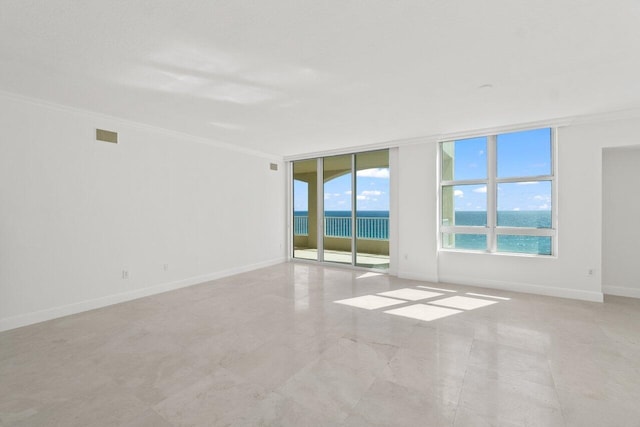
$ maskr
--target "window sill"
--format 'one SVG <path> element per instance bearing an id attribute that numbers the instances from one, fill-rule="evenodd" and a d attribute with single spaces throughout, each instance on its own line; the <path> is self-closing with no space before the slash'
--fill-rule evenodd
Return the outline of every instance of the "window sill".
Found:
<path id="1" fill-rule="evenodd" d="M 479 251 L 459 249 L 450 249 L 440 248 L 437 252 L 453 253 L 468 254 L 481 255 L 498 256 L 511 257 L 528 258 L 551 259 L 558 259 L 557 255 L 551 255 L 533 254 L 521 253 L 499 252 Z"/>

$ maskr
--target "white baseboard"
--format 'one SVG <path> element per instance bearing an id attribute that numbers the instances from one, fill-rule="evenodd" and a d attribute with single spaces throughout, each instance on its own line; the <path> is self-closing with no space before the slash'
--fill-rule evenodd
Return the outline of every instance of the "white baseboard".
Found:
<path id="1" fill-rule="evenodd" d="M 495 281 L 496 280 L 476 280 L 472 278 L 461 276 L 450 276 L 446 277 L 440 277 L 441 282 L 446 283 L 457 284 L 509 291 L 526 293 L 580 300 L 595 302 L 603 302 L 604 298 L 602 292 L 589 291 L 536 285 L 524 283 Z"/>
<path id="2" fill-rule="evenodd" d="M 160 284 L 155 285 L 129 292 L 115 294 L 42 310 L 0 319 L 0 332 L 82 312 L 165 292 L 190 286 L 270 266 L 285 262 L 284 257 L 235 268 Z"/>
<path id="3" fill-rule="evenodd" d="M 640 298 L 640 289 L 616 286 L 603 286 L 603 290 L 604 294 L 619 296 L 626 297 L 636 298 Z"/>

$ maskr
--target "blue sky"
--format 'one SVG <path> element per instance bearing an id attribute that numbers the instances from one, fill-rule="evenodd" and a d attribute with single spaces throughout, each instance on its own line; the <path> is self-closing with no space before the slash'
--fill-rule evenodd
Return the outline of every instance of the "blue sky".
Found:
<path id="1" fill-rule="evenodd" d="M 498 178 L 549 175 L 551 171 L 551 159 L 550 128 L 533 130 L 499 135 L 497 139 L 497 166 Z M 497 195 L 499 211 L 510 211 L 551 210 L 551 181 L 524 181 L 516 183 L 499 184 Z M 455 179 L 481 179 L 487 177 L 486 137 L 455 141 Z M 465 211 L 486 211 L 486 185 L 466 185 L 454 187 L 454 210 Z"/>
<path id="2" fill-rule="evenodd" d="M 525 182 L 499 184 L 497 193 L 498 211 L 516 211 L 551 210 L 551 181 L 523 181 Z M 458 211 L 486 211 L 486 185 L 463 185 L 454 187 L 454 209 Z"/>
<path id="3" fill-rule="evenodd" d="M 497 137 L 497 167 L 498 177 L 519 177 L 549 175 L 551 171 L 551 129 L 538 129 L 536 130 L 502 134 Z M 512 211 L 551 210 L 551 183 L 547 181 L 524 181 L 498 185 L 497 199 L 499 211 Z M 357 173 L 357 211 L 376 210 L 389 211 L 389 169 L 365 169 Z M 484 179 L 487 175 L 487 137 L 481 137 L 455 141 L 455 180 Z M 351 210 L 351 176 L 347 173 L 324 184 L 324 203 L 326 211 Z M 486 211 L 486 185 L 467 185 L 454 187 L 454 210 L 465 211 Z M 294 211 L 308 211 L 308 192 L 306 183 L 294 180 Z"/>
<path id="4" fill-rule="evenodd" d="M 378 168 L 358 171 L 356 182 L 356 202 L 358 211 L 389 211 L 389 168 Z M 324 203 L 326 211 L 334 211 L 351 210 L 351 174 L 347 174 L 331 180 L 324 184 Z M 308 191 L 306 183 L 294 180 L 294 211 L 308 211 Z"/>

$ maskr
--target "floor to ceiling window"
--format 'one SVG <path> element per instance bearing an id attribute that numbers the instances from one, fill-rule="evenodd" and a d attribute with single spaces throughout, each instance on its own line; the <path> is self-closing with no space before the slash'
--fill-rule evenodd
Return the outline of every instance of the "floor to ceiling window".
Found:
<path id="1" fill-rule="evenodd" d="M 345 264 L 378 269 L 389 269 L 389 153 L 387 149 L 377 151 L 328 157 L 293 162 L 293 258 L 307 259 Z M 322 233 L 320 241 L 316 237 L 318 233 Z"/>
<path id="2" fill-rule="evenodd" d="M 318 178 L 317 167 L 317 159 L 294 162 L 293 164 L 293 233 L 294 257 L 314 260 L 318 260 L 317 217 L 317 182 Z"/>
<path id="3" fill-rule="evenodd" d="M 324 219 L 324 261 L 348 264 L 353 264 L 353 253 L 352 234 L 353 224 L 352 181 L 352 155 L 343 155 L 341 156 L 327 157 L 323 159 L 323 179 L 324 185 L 323 189 L 324 207 L 323 213 Z"/>
<path id="4" fill-rule="evenodd" d="M 388 150 L 355 154 L 355 177 L 356 229 L 356 255 L 355 264 L 360 266 L 374 268 L 389 268 L 389 197 L 390 193 L 389 178 L 389 154 Z"/>

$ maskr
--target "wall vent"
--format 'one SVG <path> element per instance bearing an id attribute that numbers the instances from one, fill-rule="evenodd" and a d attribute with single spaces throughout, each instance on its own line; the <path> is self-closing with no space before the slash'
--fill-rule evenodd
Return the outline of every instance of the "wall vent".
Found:
<path id="1" fill-rule="evenodd" d="M 96 129 L 96 140 L 101 141 L 118 144 L 118 136 L 117 132 L 110 131 L 101 129 Z"/>
<path id="2" fill-rule="evenodd" d="M 278 169 L 278 165 L 275 163 L 270 163 L 270 169 L 274 171 L 277 171 Z"/>

